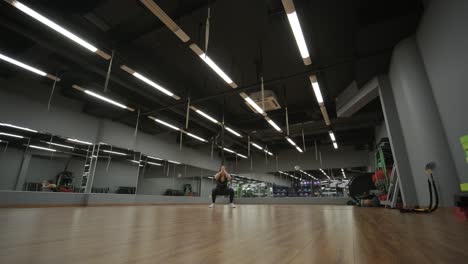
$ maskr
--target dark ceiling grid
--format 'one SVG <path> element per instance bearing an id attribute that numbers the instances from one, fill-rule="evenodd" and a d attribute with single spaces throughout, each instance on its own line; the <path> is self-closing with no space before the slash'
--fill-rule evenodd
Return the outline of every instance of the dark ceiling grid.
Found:
<path id="1" fill-rule="evenodd" d="M 379 26 L 382 22 L 383 21 L 377 21 L 370 19 L 366 20 L 361 18 L 364 16 L 371 13 L 378 14 L 379 11 L 387 12 L 386 20 L 384 22 L 388 23 L 388 21 L 395 20 L 402 21 L 399 25 L 398 23 L 394 24 L 395 37 L 393 39 L 389 37 L 389 41 L 387 43 L 387 47 L 392 47 L 391 43 L 397 41 L 402 37 L 409 33 L 414 32 L 413 29 L 415 27 L 415 23 L 413 23 L 413 21 L 412 17 L 417 17 L 419 13 L 410 7 L 405 9 L 406 6 L 406 1 L 404 1 L 398 1 L 392 4 L 396 7 L 392 9 L 401 10 L 407 10 L 405 11 L 398 12 L 403 14 L 404 15 L 398 14 L 396 16 L 388 9 L 384 10 L 381 8 L 376 8 L 375 6 L 363 11 L 361 7 L 367 5 L 369 1 L 359 0 L 361 1 L 353 1 L 353 5 L 355 9 L 351 10 L 352 13 L 357 14 L 355 18 L 360 20 L 358 21 L 373 21 L 371 22 L 367 22 L 356 25 L 357 31 L 361 30 L 361 28 L 367 28 L 371 25 L 370 30 L 378 30 Z M 340 90 L 344 88 L 345 87 L 338 88 L 336 87 L 342 86 L 337 83 L 328 83 L 330 79 L 333 79 L 340 80 L 343 73 L 348 71 L 347 69 L 343 69 L 343 70 L 340 69 L 334 77 L 332 77 L 333 75 L 328 76 L 328 74 L 324 77 L 327 81 L 326 92 L 332 92 L 332 94 L 330 97 L 327 93 L 326 98 L 329 100 L 333 101 L 333 99 Z M 329 8 L 331 11 L 331 7 L 335 7 L 340 3 L 336 1 L 332 1 L 329 5 L 327 1 L 304 1 L 296 0 L 297 3 L 296 3 L 298 7 L 309 6 L 309 8 L 314 7 L 318 4 L 319 5 L 323 7 L 319 10 L 322 11 L 324 7 L 325 8 Z M 354 75 L 358 75 L 363 77 L 357 78 L 356 76 L 356 80 L 359 81 L 358 79 L 364 79 L 371 74 L 360 74 L 361 70 L 356 70 L 356 67 L 362 67 L 361 65 L 369 65 L 369 64 L 371 60 L 354 59 L 349 61 L 348 60 L 347 64 L 354 68 Z M 81 66 L 84 60 L 88 66 L 90 65 L 95 67 L 99 69 L 101 68 L 100 66 L 96 67 L 95 65 L 99 64 L 99 61 L 97 61 L 97 58 L 91 58 L 93 57 L 88 55 L 82 56 L 80 56 L 81 52 L 77 51 L 76 50 L 76 54 L 74 50 L 74 54 L 75 54 L 79 55 L 74 57 L 76 58 L 69 58 L 69 61 L 76 61 L 77 59 L 81 59 L 82 61 Z M 169 10 L 170 15 L 180 19 L 184 21 L 184 23 L 188 23 L 192 21 L 193 21 L 193 17 L 189 17 L 192 16 L 197 16 L 195 15 L 190 15 L 194 13 L 188 7 L 186 13 L 180 12 L 180 14 L 178 9 L 175 13 Z M 320 61 L 320 65 L 317 66 L 322 67 L 323 67 L 324 63 L 326 65 L 330 65 L 330 59 L 332 59 L 336 60 L 336 57 L 333 57 L 334 52 L 327 52 L 328 49 L 328 51 L 332 51 L 326 47 L 320 46 L 320 54 L 330 54 L 332 55 L 324 60 L 322 65 L 322 61 Z M 87 5 L 85 2 L 81 7 L 78 3 L 74 6 L 78 5 L 79 9 L 86 10 L 87 10 L 86 13 L 92 12 L 96 9 L 96 2 L 92 1 L 87 1 Z M 78 7 L 73 7 L 67 12 L 69 12 L 74 15 L 70 16 L 72 17 L 72 21 L 82 20 L 84 21 L 78 21 L 81 26 L 86 20 L 88 24 L 89 23 L 89 19 L 82 18 L 81 19 L 79 15 L 75 15 L 77 13 L 76 9 L 74 9 Z M 122 1 L 119 0 L 115 1 L 100 1 L 98 5 L 103 7 L 101 8 L 109 8 L 109 5 L 111 5 L 116 2 L 120 2 L 124 3 L 126 1 Z M 195 2 L 200 4 L 199 12 L 195 14 L 200 14 L 207 11 L 204 7 L 205 4 L 206 6 L 206 1 L 190 1 L 190 3 Z M 42 33 L 41 38 L 45 38 L 49 40 L 45 40 L 40 44 L 42 45 L 54 42 L 56 41 L 49 41 L 55 37 L 48 36 L 43 34 Z M 316 39 L 320 40 L 323 44 L 328 42 L 330 38 L 329 38 L 325 35 L 318 35 Z M 112 89 L 118 94 L 122 93 L 120 92 L 122 91 L 126 91 L 122 88 L 121 88 L 120 84 L 118 85 L 113 84 L 113 85 Z M 349 46 L 354 47 L 360 47 L 363 38 L 361 37 L 361 41 L 356 41 L 358 43 L 353 43 L 351 42 L 355 42 L 355 40 L 350 40 Z M 378 56 L 374 61 L 388 61 L 388 57 L 385 53 L 385 56 Z M 0 22 L 4 27 L 5 25 L 4 21 L 8 22 L 12 22 L 4 16 L 3 17 L 4 10 L 1 11 L 2 16 L 1 16 L 0 20 L 3 20 L 3 22 Z M 42 6 L 46 6 L 45 1 L 34 1 L 34 5 L 38 7 Z M 358 48 L 359 52 L 355 56 L 356 58 L 363 57 L 361 56 L 367 52 L 367 50 L 359 50 Z M 181 110 L 182 114 L 177 115 L 181 120 L 184 115 L 185 117 L 183 106 L 175 107 L 175 109 L 179 108 Z M 307 14 L 308 14 L 307 18 L 313 18 L 316 16 L 315 15 L 311 10 L 307 9 Z M 324 25 L 307 22 L 308 24 L 309 29 L 311 26 L 316 27 L 321 27 Z M 90 30 L 89 32 L 93 32 L 92 27 L 89 26 L 85 27 L 87 26 L 83 27 L 82 26 L 83 31 L 88 32 L 88 30 Z M 308 47 L 311 49 L 311 55 L 314 57 L 319 54 L 314 54 L 315 51 L 312 51 L 312 49 L 315 47 L 315 43 L 316 42 L 312 43 L 314 47 Z M 125 76 L 121 74 L 119 75 L 118 72 L 121 69 L 115 68 L 118 66 L 114 66 L 114 68 L 113 72 L 115 71 L 116 75 L 120 76 Z M 160 24 L 159 28 L 161 28 L 162 24 L 156 19 L 148 19 L 148 21 L 156 21 L 155 25 Z M 289 35 L 289 37 L 291 37 L 288 31 L 286 30 L 284 31 L 286 32 L 278 32 L 278 34 L 285 35 Z M 178 4 L 173 4 L 175 5 L 182 6 L 183 8 L 188 3 L 180 4 L 184 1 L 178 1 Z M 64 41 L 59 41 L 58 45 L 66 49 L 66 45 L 64 45 Z M 292 114 L 293 112 L 294 104 L 290 103 L 289 102 L 290 109 L 289 110 Z M 275 1 L 268 1 L 269 4 L 274 7 L 274 6 L 278 6 L 277 3 L 275 5 Z M 226 5 L 225 1 L 217 1 L 216 4 L 221 5 Z M 115 33 L 115 35 L 106 38 L 110 40 L 110 39 L 114 40 L 114 37 L 119 35 L 119 33 Z M 241 117 L 243 116 L 238 116 L 240 117 L 235 119 L 237 124 L 237 120 L 244 120 L 246 119 Z M 327 16 L 332 18 L 334 13 L 330 11 Z M 135 1 L 138 3 L 137 7 L 143 10 L 144 11 L 148 11 L 141 8 L 143 7 L 139 5 L 139 1 Z M 104 33 L 106 34 L 101 34 L 100 39 L 102 39 L 106 36 L 108 32 Z M 380 69 L 384 69 L 386 66 L 385 62 L 384 64 L 383 62 L 382 66 L 379 66 Z M 144 101 L 140 98 L 139 100 L 136 96 L 135 99 L 137 99 L 139 104 L 143 102 Z M 167 3 L 172 3 L 175 1 L 162 1 L 162 4 Z M 166 106 L 171 106 L 171 104 L 162 104 L 163 107 L 159 107 L 157 108 L 162 108 Z M 202 85 L 199 85 L 200 88 L 200 92 L 205 90 Z M 102 83 L 104 83 L 104 77 L 101 73 L 99 76 L 101 76 L 102 80 Z M 297 106 L 298 109 L 301 110 L 301 104 L 303 103 L 299 103 Z M 332 32 L 336 35 L 340 33 L 339 30 Z M 374 45 L 373 49 L 378 48 L 380 44 L 378 42 L 378 45 Z M 67 57 L 66 54 L 61 54 L 59 58 L 63 57 Z M 314 120 L 314 117 L 312 113 L 309 120 Z M 57 49 L 51 49 L 51 51 L 59 53 Z M 351 21 L 346 21 L 347 24 L 354 23 L 353 20 Z M 313 60 L 322 60 L 320 56 Z M 107 65 L 103 65 L 102 69 L 107 69 Z M 238 1 L 240 6 L 242 6 L 243 1 Z M 280 11 L 280 14 L 277 14 L 276 17 L 281 17 L 282 15 Z M 285 27 L 285 29 L 288 29 L 287 27 L 287 23 L 283 23 Z M 374 108 L 374 112 L 379 109 L 378 106 Z M 284 120 L 284 117 L 279 117 L 278 121 L 280 120 Z M 260 130 L 254 127 L 254 129 L 258 131 L 256 132 L 261 132 L 261 128 Z M 362 63 L 357 63 L 357 66 L 356 65 L 355 61 L 362 61 Z M 190 28 L 194 29 L 192 28 L 196 25 L 192 23 Z M 329 68 L 324 67 L 326 68 L 322 69 L 327 72 Z M 131 86 L 134 86 L 132 82 L 127 83 Z M 343 10 L 336 14 L 343 14 Z M 275 147 L 276 145 L 280 146 L 279 142 L 275 143 Z M 210 110 L 210 112 L 216 112 L 216 108 L 215 110 Z M 369 109 L 368 112 L 371 113 L 373 109 Z M 273 18 L 273 22 L 269 21 L 269 23 L 274 23 L 274 16 Z M 242 80 L 242 86 L 244 86 L 244 80 Z M 132 96 L 126 96 L 130 98 L 133 100 Z M 407 1 L 408 2 L 419 2 L 417 1 Z M 399 32 L 404 32 L 399 34 L 395 34 Z M 85 11 L 80 11 L 82 12 L 78 12 L 79 13 L 83 13 Z M 59 16 L 53 16 L 54 18 L 57 17 L 61 17 Z M 157 33 L 157 35 L 161 35 L 161 33 Z M 292 46 L 296 43 L 292 42 Z M 96 83 L 100 83 L 101 81 L 97 81 Z M 404 17 L 410 17 L 411 19 L 406 18 Z M 400 18 L 404 18 L 406 19 L 401 20 Z M 410 23 L 410 26 L 407 26 L 408 23 Z M 402 31 L 398 28 L 402 28 L 403 27 Z M 315 34 L 315 30 L 316 29 L 312 30 Z M 366 71 L 371 72 L 371 69 Z M 347 77 L 343 79 L 347 79 L 350 77 Z M 82 67 L 87 68 L 86 66 L 82 66 Z M 332 122 L 337 122 L 339 119 L 335 121 Z M 108 30 L 112 32 L 112 29 Z M 300 114 L 300 111 L 296 112 Z M 113 119 L 119 119 L 117 118 L 113 117 L 115 118 Z M 344 132 L 342 133 L 348 133 L 346 132 L 342 131 Z M 279 2 L 280 6 L 282 5 Z M 412 4 L 407 4 L 407 5 L 411 5 Z M 50 10 L 50 7 L 47 8 Z M 151 18 L 151 15 L 148 16 Z M 57 45 L 55 42 L 54 45 Z M 115 81 L 113 80 L 112 84 Z M 143 97 L 147 97 L 145 96 L 140 96 Z M 324 74 L 326 73 L 322 73 L 320 74 Z M 254 89 L 258 89 L 256 88 L 254 87 Z M 221 96 L 225 96 L 227 95 L 223 95 Z M 369 122 L 373 122 L 375 121 L 371 121 Z M 392 32 L 389 33 L 393 34 Z M 242 101 L 239 102 L 243 103 Z M 416 19 L 413 20 L 416 21 Z M 68 22 L 71 23 L 71 21 Z M 122 26 L 124 26 L 123 23 Z M 96 29 L 93 30 L 96 31 Z M 284 81 L 287 82 L 287 80 Z M 143 104 L 146 105 L 146 103 Z M 284 20 L 284 15 L 283 18 Z M 302 20 L 302 15 L 301 18 Z M 34 38 L 34 33 L 33 36 Z M 124 92 L 123 95 L 125 94 Z M 315 37 L 314 40 L 315 41 Z"/>

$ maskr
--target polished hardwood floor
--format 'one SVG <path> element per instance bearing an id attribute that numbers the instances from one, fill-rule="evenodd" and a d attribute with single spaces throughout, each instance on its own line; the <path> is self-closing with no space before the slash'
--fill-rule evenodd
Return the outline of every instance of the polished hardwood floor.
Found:
<path id="1" fill-rule="evenodd" d="M 457 220 L 451 209 L 442 209 L 431 215 L 401 214 L 395 210 L 376 208 L 359 208 L 343 206 L 294 205 L 240 205 L 234 210 L 225 205 L 218 205 L 214 210 L 202 205 L 165 205 L 161 206 L 131 206 L 0 209 L 0 263 L 168 263 L 363 263 L 468 263 L 468 222 Z"/>

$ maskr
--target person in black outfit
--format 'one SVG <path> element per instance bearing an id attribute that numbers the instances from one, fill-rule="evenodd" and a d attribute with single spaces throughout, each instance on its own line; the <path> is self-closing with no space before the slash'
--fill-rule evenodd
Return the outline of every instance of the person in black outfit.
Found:
<path id="1" fill-rule="evenodd" d="M 216 186 L 217 187 L 212 190 L 212 204 L 208 207 L 213 208 L 216 201 L 216 196 L 219 195 L 229 195 L 230 203 L 230 204 L 232 208 L 236 208 L 236 206 L 233 202 L 234 198 L 234 191 L 233 189 L 228 187 L 228 182 L 232 179 L 231 175 L 227 172 L 224 165 L 222 165 L 219 171 L 214 177 L 214 178 L 216 182 Z"/>

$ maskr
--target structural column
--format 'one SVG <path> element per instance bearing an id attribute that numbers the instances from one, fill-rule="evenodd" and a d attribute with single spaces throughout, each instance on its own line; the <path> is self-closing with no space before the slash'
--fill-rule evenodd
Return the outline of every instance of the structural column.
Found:
<path id="1" fill-rule="evenodd" d="M 436 168 L 434 172 L 439 190 L 440 201 L 442 206 L 453 206 L 453 194 L 458 191 L 458 182 L 455 167 L 442 125 L 438 109 L 435 103 L 432 91 L 415 39 L 411 37 L 400 42 L 394 49 L 389 72 L 389 78 L 403 138 L 403 142 L 397 144 L 404 143 L 406 149 L 419 204 L 426 206 L 429 202 L 429 193 L 427 185 L 427 177 L 424 170 L 426 164 L 430 162 L 436 162 Z M 392 133 L 391 125 L 388 133 Z"/>

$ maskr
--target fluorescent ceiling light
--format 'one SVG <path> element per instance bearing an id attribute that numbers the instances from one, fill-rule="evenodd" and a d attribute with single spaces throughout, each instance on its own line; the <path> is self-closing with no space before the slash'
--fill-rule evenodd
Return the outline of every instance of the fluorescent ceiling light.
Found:
<path id="1" fill-rule="evenodd" d="M 202 51 L 199 46 L 193 43 L 188 47 L 193 51 L 211 68 L 227 83 L 233 88 L 238 88 L 237 84 L 233 82 L 231 78 L 213 61 Z"/>
<path id="2" fill-rule="evenodd" d="M 137 72 L 125 65 L 121 65 L 121 69 L 127 72 L 137 78 L 156 89 L 165 94 L 169 96 L 174 98 L 174 99 L 178 100 L 181 98 L 170 91 L 151 80 Z"/>
<path id="3" fill-rule="evenodd" d="M 265 118 L 267 121 L 276 131 L 281 132 L 282 132 L 282 130 L 274 121 L 267 117 Z"/>
<path id="4" fill-rule="evenodd" d="M 204 53 L 203 54 L 198 56 L 210 67 L 227 83 L 230 85 L 234 83 L 227 75 L 225 72 L 220 69 L 218 65 L 214 62 Z"/>
<path id="5" fill-rule="evenodd" d="M 131 162 L 136 164 L 140 164 L 140 161 L 134 160 L 128 160 Z"/>
<path id="6" fill-rule="evenodd" d="M 30 132 L 37 133 L 38 131 L 23 127 L 12 125 L 13 124 L 0 123 L 0 126 L 2 126 L 18 129 Z"/>
<path id="7" fill-rule="evenodd" d="M 236 152 L 232 150 L 227 148 L 223 148 L 224 150 L 231 153 L 235 153 Z"/>
<path id="8" fill-rule="evenodd" d="M 196 110 L 195 111 L 195 112 L 209 120 L 213 122 L 214 123 L 219 124 L 219 122 L 215 119 L 209 115 L 198 109 Z"/>
<path id="9" fill-rule="evenodd" d="M 321 105 L 320 108 L 321 112 L 325 122 L 325 124 L 329 126 L 331 123 L 330 119 L 329 118 L 328 113 L 326 109 L 325 105 Z"/>
<path id="10" fill-rule="evenodd" d="M 44 72 L 40 70 L 25 64 L 9 57 L 4 55 L 0 53 L 0 59 L 20 67 L 24 69 L 28 70 L 42 76 L 47 76 L 47 73 Z"/>
<path id="11" fill-rule="evenodd" d="M 241 134 L 226 126 L 225 125 L 225 129 L 229 132 L 237 136 L 238 137 L 242 138 L 242 135 Z"/>
<path id="12" fill-rule="evenodd" d="M 334 135 L 333 131 L 330 130 L 329 133 L 329 135 L 331 139 L 333 142 L 336 141 L 335 135 Z"/>
<path id="13" fill-rule="evenodd" d="M 76 89 L 96 98 L 111 104 L 121 108 L 126 109 L 133 112 L 134 110 L 134 109 L 120 103 L 108 98 L 96 93 L 86 89 L 78 85 L 74 84 L 73 86 L 72 84 L 72 88 Z"/>
<path id="14" fill-rule="evenodd" d="M 196 139 L 203 142 L 207 142 L 208 141 L 198 136 L 188 132 L 186 132 L 187 135 Z"/>
<path id="15" fill-rule="evenodd" d="M 266 150 L 264 150 L 265 152 L 266 153 L 271 156 L 275 155 L 274 154 Z"/>
<path id="16" fill-rule="evenodd" d="M 110 55 L 106 54 L 106 53 L 99 50 L 94 46 L 81 38 L 74 34 L 52 21 L 40 14 L 23 4 L 17 1 L 13 0 L 7 0 L 9 3 L 26 14 L 28 15 L 64 36 L 82 46 L 92 52 L 96 53 L 107 60 L 110 59 Z"/>
<path id="17" fill-rule="evenodd" d="M 160 160 L 161 162 L 162 159 L 151 156 L 147 156 L 147 158 L 158 160 Z"/>
<path id="18" fill-rule="evenodd" d="M 338 144 L 335 142 L 333 142 L 333 147 L 336 149 L 338 149 Z"/>
<path id="19" fill-rule="evenodd" d="M 344 170 L 345 169 L 341 168 L 341 171 L 344 172 Z"/>
<path id="20" fill-rule="evenodd" d="M 237 153 L 235 154 L 243 158 L 247 159 L 247 156 Z"/>
<path id="21" fill-rule="evenodd" d="M 79 140 L 78 139 L 74 139 L 68 138 L 67 141 L 69 141 L 78 143 L 88 145 L 93 145 L 93 143 Z"/>
<path id="22" fill-rule="evenodd" d="M 166 122 L 159 119 L 155 118 L 151 116 L 149 116 L 147 117 L 155 121 L 156 121 L 156 122 L 168 127 L 178 131 L 179 131 L 181 130 L 177 127 Z"/>
<path id="23" fill-rule="evenodd" d="M 260 150 L 263 150 L 263 148 L 257 144 L 252 142 L 250 143 L 255 147 Z"/>
<path id="24" fill-rule="evenodd" d="M 320 88 L 318 83 L 317 78 L 315 75 L 310 75 L 309 78 L 311 82 L 312 87 L 318 103 L 321 104 L 323 104 L 324 103 L 323 96 L 322 96 Z"/>
<path id="25" fill-rule="evenodd" d="M 54 149 L 47 148 L 34 145 L 29 145 L 30 149 L 31 148 L 42 150 L 53 152 L 56 152 L 56 150 Z"/>
<path id="26" fill-rule="evenodd" d="M 5 136 L 17 138 L 21 138 L 21 139 L 25 137 L 22 136 L 13 134 L 0 132 L 0 137 L 1 135 Z"/>
<path id="27" fill-rule="evenodd" d="M 300 147 L 296 146 L 296 149 L 301 153 L 303 153 L 302 149 Z"/>
<path id="28" fill-rule="evenodd" d="M 151 162 L 145 162 L 148 164 L 158 166 L 164 166 L 162 164 Z"/>
<path id="29" fill-rule="evenodd" d="M 182 164 L 179 162 L 170 160 L 166 160 L 169 162 L 175 164 Z"/>
<path id="30" fill-rule="evenodd" d="M 293 1 L 291 0 L 283 0 L 282 2 L 285 10 L 287 14 L 288 19 L 301 55 L 303 59 L 305 65 L 310 65 L 311 63 L 310 56 L 308 50 L 300 24 L 294 5 Z"/>
<path id="31" fill-rule="evenodd" d="M 245 101 L 255 109 L 255 111 L 262 115 L 265 114 L 265 113 L 262 108 L 261 108 L 249 97 L 245 94 L 245 97 L 243 97 Z"/>
<path id="32" fill-rule="evenodd" d="M 287 137 L 286 138 L 287 140 L 291 145 L 296 146 L 296 144 L 291 138 Z"/>
<path id="33" fill-rule="evenodd" d="M 42 142 L 47 144 L 56 146 L 64 148 L 73 149 L 75 148 L 72 146 L 60 144 L 51 142 L 43 141 Z"/>
<path id="34" fill-rule="evenodd" d="M 107 150 L 103 150 L 103 152 L 113 154 L 124 156 L 128 156 L 127 155 L 126 153 L 111 151 Z"/>

